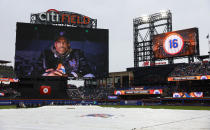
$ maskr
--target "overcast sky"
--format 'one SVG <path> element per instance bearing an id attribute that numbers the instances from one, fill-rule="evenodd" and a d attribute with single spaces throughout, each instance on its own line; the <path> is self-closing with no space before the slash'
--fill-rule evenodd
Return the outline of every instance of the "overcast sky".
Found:
<path id="1" fill-rule="evenodd" d="M 199 29 L 200 51 L 201 55 L 208 55 L 208 42 L 206 38 L 207 34 L 210 33 L 210 0 L 0 0 L 0 14 L 1 18 L 0 23 L 0 60 L 7 60 L 12 61 L 12 66 L 14 63 L 15 50 L 16 28 L 16 22 L 21 22 L 30 23 L 30 13 L 38 13 L 47 11 L 49 9 L 56 9 L 62 11 L 67 11 L 79 13 L 93 18 L 97 19 L 98 28 L 102 28 L 109 29 L 109 68 L 110 72 L 125 71 L 129 67 L 133 67 L 133 19 L 140 16 L 155 13 L 161 10 L 165 10 L 170 9 L 172 14 L 173 31 L 178 30 L 186 29 L 187 28 L 198 27 Z"/>

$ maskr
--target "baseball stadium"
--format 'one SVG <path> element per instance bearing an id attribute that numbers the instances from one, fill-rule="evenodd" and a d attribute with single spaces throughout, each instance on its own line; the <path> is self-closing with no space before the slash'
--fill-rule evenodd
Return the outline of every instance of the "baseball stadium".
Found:
<path id="1" fill-rule="evenodd" d="M 15 56 L 14 67 L 10 65 L 12 61 L 0 60 L 0 113 L 2 120 L 0 120 L 0 130 L 63 130 L 68 129 L 75 130 L 148 130 L 153 129 L 157 130 L 168 129 L 205 130 L 210 129 L 210 51 L 205 55 L 201 55 L 200 48 L 199 28 L 195 27 L 172 30 L 172 10 L 167 10 L 145 16 L 137 17 L 133 19 L 133 67 L 128 66 L 124 71 L 114 72 L 109 72 L 109 51 L 110 47 L 109 38 L 112 30 L 97 27 L 99 20 L 79 13 L 50 9 L 45 12 L 36 13 L 32 13 L 30 17 L 30 22 L 16 22 Z M 209 34 L 207 38 L 210 45 Z"/>

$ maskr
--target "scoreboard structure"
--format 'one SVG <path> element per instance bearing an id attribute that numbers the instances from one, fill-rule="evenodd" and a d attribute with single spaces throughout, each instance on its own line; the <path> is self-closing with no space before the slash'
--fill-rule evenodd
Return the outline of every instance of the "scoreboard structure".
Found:
<path id="1" fill-rule="evenodd" d="M 146 16 L 139 17 L 134 19 L 133 21 L 134 39 L 134 67 L 140 67 L 140 63 L 149 61 L 150 63 L 155 64 L 155 60 L 154 55 L 152 48 L 153 44 L 152 40 L 155 35 L 172 31 L 172 14 L 169 9 L 165 11 L 161 11 L 157 13 Z M 172 58 L 168 58 L 168 59 L 170 63 L 174 62 Z"/>
<path id="2" fill-rule="evenodd" d="M 182 30 L 177 31 L 169 32 L 161 34 L 155 35 L 152 40 L 153 42 L 153 50 L 155 59 L 163 59 L 173 57 L 179 57 L 190 56 L 199 55 L 199 45 L 198 32 L 198 28 L 192 28 L 188 29 Z"/>
<path id="3" fill-rule="evenodd" d="M 61 11 L 54 9 L 50 9 L 45 12 L 31 14 L 30 23 L 17 23 L 16 36 L 15 65 L 15 71 L 19 81 L 17 86 L 21 94 L 20 98 L 25 99 L 65 99 L 69 98 L 67 91 L 67 81 L 76 79 L 89 80 L 94 80 L 98 78 L 105 77 L 108 75 L 109 58 L 108 53 L 108 29 L 97 29 L 97 20 L 87 16 L 78 13 L 66 11 Z M 61 75 L 48 75 L 46 66 L 58 61 L 58 64 L 53 64 L 57 67 L 50 66 L 54 72 L 61 72 Z M 58 52 L 58 44 L 63 45 L 59 48 L 66 51 L 63 53 Z M 84 75 L 79 73 L 84 72 Z M 62 38 L 61 42 L 58 40 Z M 70 68 L 71 66 L 76 69 Z M 69 75 L 66 75 L 69 71 Z"/>
<path id="4" fill-rule="evenodd" d="M 156 61 L 168 60 L 168 64 L 174 64 L 174 60 L 177 59 L 184 58 L 188 58 L 188 62 L 190 63 L 194 62 L 194 60 L 199 54 L 199 41 L 198 28 L 193 28 L 182 30 L 176 31 L 172 31 L 172 14 L 170 10 L 163 10 L 159 12 L 154 14 L 142 16 L 134 19 L 133 21 L 134 39 L 134 68 L 141 67 L 139 66 L 144 66 L 148 63 L 149 63 L 151 67 L 152 65 L 156 65 Z"/>

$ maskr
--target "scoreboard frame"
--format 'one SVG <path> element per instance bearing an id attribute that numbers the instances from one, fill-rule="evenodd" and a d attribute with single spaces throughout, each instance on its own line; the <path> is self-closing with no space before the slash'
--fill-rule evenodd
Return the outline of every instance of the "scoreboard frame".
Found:
<path id="1" fill-rule="evenodd" d="M 178 30 L 176 31 L 159 34 L 154 36 L 152 40 L 153 44 L 152 50 L 154 55 L 154 59 L 156 60 L 160 60 L 170 58 L 178 58 L 182 57 L 199 55 L 200 54 L 199 47 L 199 37 L 198 28 L 188 28 L 190 29 Z M 172 44 L 176 46 L 174 47 L 178 47 L 178 45 L 182 45 L 180 46 L 182 47 L 173 49 L 173 46 L 171 46 Z M 175 41 L 171 41 L 172 39 L 166 39 L 171 37 L 175 37 Z M 167 41 L 170 41 L 170 42 L 167 46 L 168 48 L 164 47 L 167 45 L 165 45 Z M 181 43 L 179 42 L 183 42 L 183 46 Z M 172 47 L 171 51 L 170 49 L 170 47 Z M 176 43 L 171 43 L 174 42 Z M 169 50 L 166 49 L 168 49 L 169 47 Z"/>

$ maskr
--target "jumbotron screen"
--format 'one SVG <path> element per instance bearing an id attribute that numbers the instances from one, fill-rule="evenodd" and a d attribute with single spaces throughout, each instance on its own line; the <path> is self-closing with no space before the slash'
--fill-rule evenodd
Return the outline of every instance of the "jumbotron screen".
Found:
<path id="1" fill-rule="evenodd" d="M 108 75 L 108 60 L 109 62 L 108 55 L 108 29 L 98 29 L 82 28 L 61 26 L 45 25 L 37 24 L 21 23 L 17 23 L 16 41 L 15 64 L 15 70 L 18 77 L 28 77 L 56 76 L 60 76 L 80 78 L 93 78 L 104 77 Z"/>
<path id="2" fill-rule="evenodd" d="M 176 31 L 161 34 L 153 36 L 153 47 L 154 57 L 157 59 L 162 59 L 172 57 L 177 57 L 195 55 L 199 55 L 199 45 L 198 32 L 198 28 L 192 28 L 188 29 Z"/>

